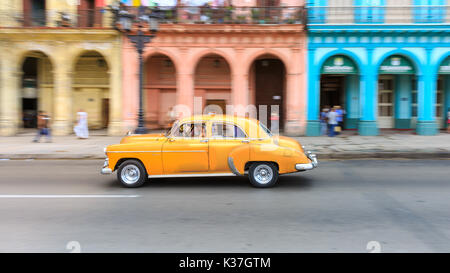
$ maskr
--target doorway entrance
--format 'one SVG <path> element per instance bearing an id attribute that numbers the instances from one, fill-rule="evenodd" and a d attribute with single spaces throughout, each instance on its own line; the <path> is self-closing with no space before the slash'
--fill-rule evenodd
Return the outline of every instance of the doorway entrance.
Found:
<path id="1" fill-rule="evenodd" d="M 417 94 L 415 74 L 415 69 L 411 62 L 403 56 L 395 55 L 384 60 L 379 69 L 378 90 L 378 124 L 380 128 L 411 129 L 415 127 L 417 115 Z"/>
<path id="2" fill-rule="evenodd" d="M 359 78 L 357 66 L 349 57 L 342 55 L 336 55 L 327 59 L 324 63 L 321 69 L 320 86 L 320 111 L 325 108 L 329 109 L 332 107 L 339 106 L 344 110 L 342 120 L 344 129 L 356 129 L 358 125 L 360 109 L 359 100 Z"/>
<path id="3" fill-rule="evenodd" d="M 276 58 L 271 58 L 265 57 L 255 61 L 253 65 L 255 83 L 254 88 L 255 100 L 255 104 L 258 110 L 258 119 L 269 128 L 272 128 L 272 124 L 270 124 L 271 113 L 278 113 L 278 118 L 279 122 L 278 127 L 281 131 L 284 127 L 285 113 L 284 109 L 285 105 L 284 96 L 285 98 L 285 67 L 282 61 Z"/>

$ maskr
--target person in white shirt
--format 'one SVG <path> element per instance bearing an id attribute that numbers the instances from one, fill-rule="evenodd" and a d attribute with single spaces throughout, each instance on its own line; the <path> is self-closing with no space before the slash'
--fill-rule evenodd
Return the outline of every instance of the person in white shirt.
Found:
<path id="1" fill-rule="evenodd" d="M 89 137 L 88 124 L 88 114 L 82 110 L 80 109 L 77 113 L 78 124 L 74 127 L 74 131 L 77 137 L 81 139 L 86 139 Z"/>
<path id="2" fill-rule="evenodd" d="M 328 118 L 328 136 L 330 137 L 334 137 L 335 135 L 335 127 L 336 127 L 338 123 L 337 121 L 338 113 L 337 113 L 335 108 L 333 106 L 327 116 Z"/>

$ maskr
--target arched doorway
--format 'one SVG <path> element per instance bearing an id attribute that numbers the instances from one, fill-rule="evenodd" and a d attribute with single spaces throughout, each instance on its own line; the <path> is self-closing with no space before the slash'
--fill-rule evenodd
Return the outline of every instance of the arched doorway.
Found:
<path id="1" fill-rule="evenodd" d="M 215 54 L 209 54 L 202 57 L 198 62 L 196 66 L 194 80 L 194 96 L 202 98 L 203 111 L 210 112 L 218 113 L 220 110 L 224 115 L 226 112 L 226 105 L 231 105 L 231 72 L 229 64 L 222 56 Z"/>
<path id="2" fill-rule="evenodd" d="M 48 56 L 41 52 L 35 51 L 26 54 L 21 67 L 22 74 L 20 86 L 21 88 L 21 98 L 22 120 L 24 128 L 37 128 L 37 117 L 38 111 L 44 111 L 52 117 L 53 113 L 53 78 L 52 65 Z"/>
<path id="3" fill-rule="evenodd" d="M 438 72 L 437 94 L 436 101 L 436 119 L 438 123 L 439 128 L 447 128 L 448 124 L 447 123 L 447 114 L 450 110 L 450 56 L 442 61 L 439 67 Z"/>
<path id="4" fill-rule="evenodd" d="M 173 108 L 176 104 L 176 68 L 174 63 L 170 58 L 165 55 L 160 54 L 156 54 L 149 57 L 145 63 L 144 68 L 144 103 L 146 127 L 151 129 L 168 128 L 175 117 L 173 115 L 174 113 Z"/>
<path id="5" fill-rule="evenodd" d="M 76 114 L 79 110 L 83 110 L 88 113 L 88 123 L 89 129 L 104 129 L 108 127 L 109 119 L 109 100 L 110 102 L 109 69 L 108 64 L 103 56 L 96 51 L 86 51 L 79 56 L 76 62 L 73 76 L 72 91 L 72 116 L 76 119 Z"/>
<path id="6" fill-rule="evenodd" d="M 280 129 L 284 128 L 285 115 L 286 79 L 286 68 L 283 62 L 277 57 L 269 54 L 258 57 L 251 65 L 249 75 L 249 85 L 250 101 L 254 101 L 258 114 L 258 118 L 261 122 L 274 131 Z M 271 116 L 275 116 L 275 120 L 278 119 L 278 124 L 271 124 Z"/>
<path id="7" fill-rule="evenodd" d="M 406 57 L 399 55 L 392 55 L 384 60 L 379 67 L 378 88 L 378 124 L 379 128 L 410 129 L 415 128 L 417 116 L 417 81 L 415 75 L 415 68 L 411 61 Z"/>
<path id="8" fill-rule="evenodd" d="M 355 62 L 347 56 L 343 55 L 335 55 L 328 58 L 321 67 L 320 86 L 320 111 L 324 108 L 330 109 L 330 107 L 339 106 L 345 110 L 342 119 L 344 129 L 355 129 L 357 128 L 360 115 L 359 94 L 360 87 L 359 70 Z"/>

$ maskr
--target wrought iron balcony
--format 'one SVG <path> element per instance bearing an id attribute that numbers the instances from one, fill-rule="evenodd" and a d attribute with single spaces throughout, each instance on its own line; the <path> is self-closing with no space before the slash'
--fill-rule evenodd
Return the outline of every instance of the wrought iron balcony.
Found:
<path id="1" fill-rule="evenodd" d="M 54 27 L 79 28 L 101 28 L 106 27 L 111 28 L 111 13 L 105 9 L 101 9 L 79 10 L 75 13 L 71 12 L 55 10 L 38 10 L 34 9 L 34 10 L 18 12 L 9 12 L 0 14 L 0 27 L 20 27 L 31 28 Z"/>
<path id="2" fill-rule="evenodd" d="M 148 13 L 153 12 L 158 14 L 162 24 L 172 24 L 176 23 L 185 24 L 305 24 L 305 11 L 304 7 L 292 6 L 294 7 L 220 7 L 198 6 L 178 6 L 176 7 L 159 7 L 155 9 L 146 8 Z M 138 7 L 125 7 L 124 9 L 116 10 L 115 13 L 121 12 L 122 14 L 127 14 L 131 17 L 136 18 L 138 14 Z M 117 19 L 115 23 L 120 23 Z"/>
<path id="3" fill-rule="evenodd" d="M 161 19 L 160 23 L 165 24 L 271 24 L 305 24 L 306 12 L 304 7 L 297 6 L 287 7 L 221 7 L 193 6 L 177 6 L 175 7 L 160 7 L 156 9 L 145 7 L 146 13 L 155 12 L 159 14 Z M 138 14 L 138 7 L 132 7 L 128 6 L 121 9 L 110 7 L 88 10 L 80 10 L 76 12 L 71 12 L 55 10 L 36 10 L 21 12 L 11 12 L 0 14 L 0 27 L 21 27 L 30 28 L 55 27 L 78 28 L 110 28 L 115 26 L 119 21 L 115 15 L 119 12 L 127 14 L 132 18 L 136 18 Z"/>
<path id="4" fill-rule="evenodd" d="M 307 18 L 309 24 L 395 24 L 450 24 L 450 6 L 440 5 L 431 6 L 431 5 L 412 5 L 408 6 L 323 6 L 307 7 L 308 13 Z"/>

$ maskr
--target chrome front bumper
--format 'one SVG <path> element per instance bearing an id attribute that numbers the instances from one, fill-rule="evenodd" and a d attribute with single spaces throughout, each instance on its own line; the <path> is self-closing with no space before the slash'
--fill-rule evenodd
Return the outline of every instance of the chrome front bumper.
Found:
<path id="1" fill-rule="evenodd" d="M 109 160 L 110 159 L 106 158 L 103 166 L 101 170 L 101 174 L 108 175 L 108 174 L 112 174 L 112 170 L 109 167 Z"/>
<path id="2" fill-rule="evenodd" d="M 311 163 L 296 164 L 295 167 L 296 170 L 300 171 L 304 171 L 313 169 L 317 167 L 318 165 L 317 156 L 309 151 L 308 150 L 305 154 L 311 162 Z"/>

